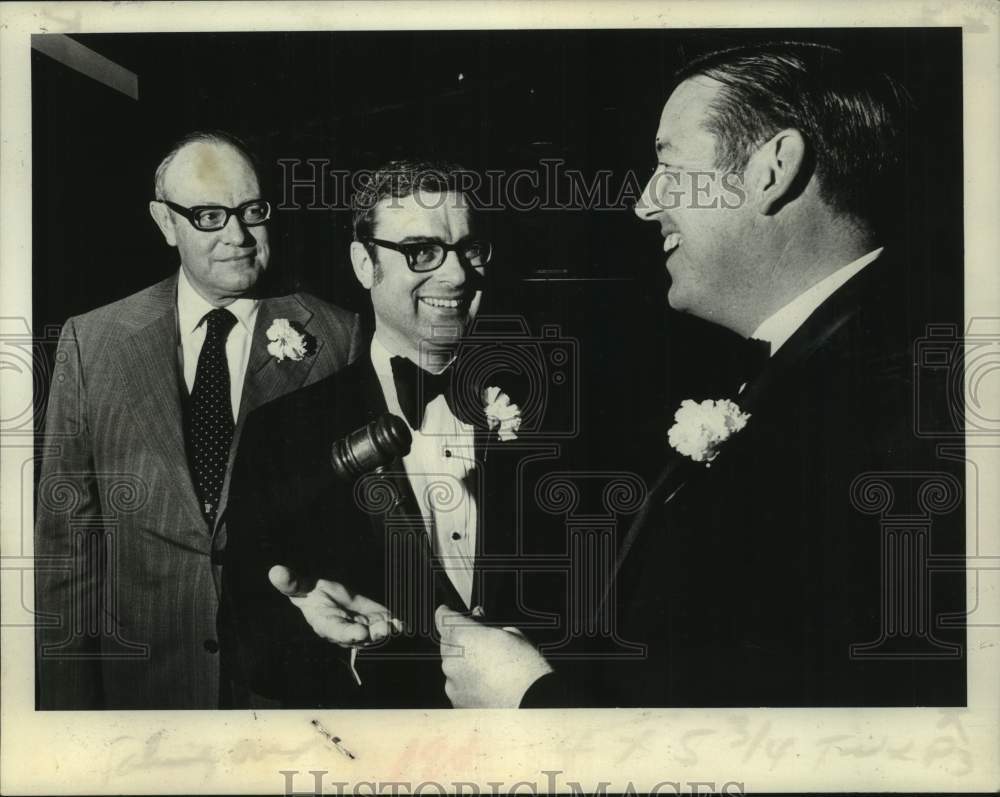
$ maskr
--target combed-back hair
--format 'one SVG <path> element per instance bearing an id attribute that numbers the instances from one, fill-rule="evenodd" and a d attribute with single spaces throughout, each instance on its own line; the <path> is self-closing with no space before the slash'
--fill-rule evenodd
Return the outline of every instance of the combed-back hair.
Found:
<path id="1" fill-rule="evenodd" d="M 352 199 L 351 205 L 354 236 L 355 240 L 364 240 L 372 235 L 377 205 L 386 198 L 402 199 L 418 192 L 463 192 L 463 174 L 468 174 L 467 170 L 457 164 L 445 161 L 400 159 L 387 162 L 365 177 Z"/>
<path id="2" fill-rule="evenodd" d="M 675 74 L 675 86 L 691 77 L 704 76 L 724 84 L 709 110 L 705 127 L 717 138 L 716 169 L 743 172 L 751 155 L 767 140 L 783 129 L 795 129 L 803 136 L 807 147 L 807 163 L 816 174 L 821 198 L 836 211 L 869 223 L 875 222 L 902 167 L 907 128 L 914 108 L 908 92 L 888 74 L 867 65 L 860 57 L 826 45 L 785 41 L 750 45 L 712 52 L 694 59 Z"/>

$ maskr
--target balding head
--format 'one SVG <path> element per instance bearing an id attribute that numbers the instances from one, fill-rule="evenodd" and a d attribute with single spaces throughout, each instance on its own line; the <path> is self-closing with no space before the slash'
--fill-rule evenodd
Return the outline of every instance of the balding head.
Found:
<path id="1" fill-rule="evenodd" d="M 236 156 L 235 160 L 243 162 L 256 179 L 257 171 L 255 160 L 244 143 L 236 137 L 221 131 L 195 131 L 180 139 L 158 165 L 154 179 L 154 194 L 157 199 L 169 199 L 177 201 L 174 197 L 167 194 L 169 190 L 168 173 L 174 172 L 176 176 L 175 162 L 180 161 L 177 165 L 188 170 L 189 175 L 194 165 L 194 173 L 210 177 L 219 164 L 218 152 L 227 150 Z M 171 182 L 176 183 L 179 177 L 175 176 L 170 178 Z"/>

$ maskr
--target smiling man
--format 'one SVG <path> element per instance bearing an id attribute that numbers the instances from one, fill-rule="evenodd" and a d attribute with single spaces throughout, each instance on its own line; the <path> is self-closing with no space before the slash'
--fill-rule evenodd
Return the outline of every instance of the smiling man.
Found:
<path id="1" fill-rule="evenodd" d="M 375 328 L 366 354 L 346 370 L 306 390 L 262 408 L 249 419 L 235 466 L 229 524 L 232 539 L 225 577 L 226 606 L 232 613 L 239 636 L 231 657 L 240 662 L 257 705 L 392 707 L 447 706 L 433 626 L 433 608 L 442 602 L 464 611 L 479 605 L 494 614 L 496 596 L 476 571 L 477 556 L 493 544 L 483 536 L 484 520 L 501 502 L 493 496 L 501 453 L 485 456 L 488 437 L 477 388 L 460 368 L 462 341 L 478 312 L 493 247 L 480 233 L 460 186 L 462 169 L 445 163 L 394 161 L 379 169 L 354 200 L 354 234 L 350 254 L 355 276 L 370 295 Z M 388 412 L 405 421 L 413 438 L 411 452 L 387 469 L 402 493 L 402 504 L 388 513 L 378 500 L 379 483 L 361 481 L 357 486 L 338 481 L 330 464 L 331 444 Z"/>
<path id="2" fill-rule="evenodd" d="M 901 173 L 913 110 L 904 89 L 885 73 L 834 47 L 780 41 L 711 53 L 680 70 L 654 132 L 657 167 L 635 210 L 640 219 L 659 225 L 670 280 L 669 304 L 747 337 L 747 369 L 716 402 L 688 403 L 670 430 L 663 428 L 664 469 L 620 547 L 614 587 L 594 622 L 613 615 L 619 637 L 643 646 L 643 655 L 630 659 L 589 654 L 570 661 L 549 661 L 521 635 L 439 609 L 448 695 L 457 707 L 628 706 L 864 706 L 965 705 L 963 573 L 929 572 L 928 551 L 962 560 L 964 540 L 961 456 L 947 457 L 915 432 L 914 344 L 923 332 L 911 266 L 920 256 L 924 226 L 911 218 L 902 235 L 886 224 L 885 211 L 900 210 Z M 942 401 L 930 413 L 950 411 Z"/>
<path id="3" fill-rule="evenodd" d="M 222 132 L 194 132 L 177 143 L 158 166 L 149 210 L 166 243 L 179 252 L 179 271 L 135 295 L 69 320 L 63 329 L 46 417 L 44 457 L 36 512 L 38 706 L 53 709 L 215 708 L 232 704 L 231 679 L 221 670 L 217 624 L 220 588 L 219 554 L 225 542 L 222 521 L 231 456 L 244 418 L 255 406 L 335 372 L 352 358 L 358 341 L 356 316 L 306 294 L 262 296 L 256 288 L 270 263 L 268 227 L 270 208 L 248 151 L 240 141 Z M 309 355 L 278 360 L 268 351 L 270 327 L 283 320 L 314 342 Z"/>

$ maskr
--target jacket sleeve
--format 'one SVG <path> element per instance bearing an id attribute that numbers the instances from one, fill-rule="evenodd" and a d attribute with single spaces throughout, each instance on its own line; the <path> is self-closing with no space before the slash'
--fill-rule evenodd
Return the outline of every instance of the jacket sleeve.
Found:
<path id="1" fill-rule="evenodd" d="M 308 555 L 301 546 L 303 518 L 299 517 L 295 501 L 284 494 L 292 467 L 277 450 L 271 430 L 269 406 L 249 414 L 238 448 L 225 517 L 225 548 L 222 558 L 222 612 L 219 625 L 225 659 L 234 677 L 254 695 L 278 701 L 286 707 L 322 705 L 337 699 L 346 688 L 349 693 L 353 684 L 349 668 L 349 652 L 318 637 L 306 622 L 300 611 L 271 585 L 267 572 L 276 564 L 284 564 L 300 572 L 308 571 Z"/>
<path id="2" fill-rule="evenodd" d="M 60 337 L 45 422 L 43 460 L 37 495 L 35 532 L 37 708 L 42 709 L 101 709 L 103 701 L 100 662 L 100 631 L 107 617 L 102 603 L 105 536 L 100 526 L 101 509 L 87 414 L 86 383 L 81 361 L 79 338 L 74 320 L 69 319 Z"/>
<path id="3" fill-rule="evenodd" d="M 573 678 L 565 673 L 554 671 L 543 676 L 533 683 L 522 698 L 519 708 L 562 708 L 585 707 L 593 704 L 580 684 L 576 682 Z"/>

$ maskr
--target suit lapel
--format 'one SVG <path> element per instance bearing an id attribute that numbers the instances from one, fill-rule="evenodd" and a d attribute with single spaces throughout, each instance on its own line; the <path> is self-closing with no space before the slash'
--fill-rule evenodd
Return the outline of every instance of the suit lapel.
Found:
<path id="1" fill-rule="evenodd" d="M 389 513 L 375 513 L 370 515 L 372 532 L 380 546 L 385 544 L 386 524 L 387 516 L 401 518 L 422 519 L 418 504 L 401 458 L 397 458 L 392 464 L 385 469 L 387 474 L 391 474 L 394 489 L 401 493 L 399 505 Z M 362 355 L 356 365 L 351 367 L 357 369 L 357 394 L 360 398 L 360 406 L 365 409 L 359 416 L 356 424 L 351 424 L 350 431 L 369 423 L 388 411 L 387 404 L 377 375 L 369 357 Z"/>
<path id="2" fill-rule="evenodd" d="M 396 583 L 418 586 L 429 582 L 432 594 L 409 595 L 401 606 L 389 606 L 409 626 L 417 628 L 433 622 L 430 617 L 419 618 L 415 613 L 429 606 L 431 616 L 438 603 L 443 602 L 451 606 L 461 606 L 461 601 L 443 569 L 434 565 L 433 551 L 415 495 L 401 459 L 397 459 L 386 470 L 386 477 L 392 490 L 401 493 L 401 502 L 389 511 L 368 513 L 372 542 L 387 557 L 392 557 L 387 566 L 405 568 L 405 572 L 387 572 Z M 384 394 L 369 357 L 363 354 L 343 372 L 350 385 L 343 393 L 346 402 L 353 403 L 343 408 L 346 412 L 345 422 L 337 424 L 348 433 L 373 421 L 388 410 Z M 391 552 L 387 542 L 391 527 L 397 538 Z M 408 569 L 413 567 L 421 573 L 420 579 Z"/>
<path id="3" fill-rule="evenodd" d="M 369 357 L 363 355 L 337 375 L 338 388 L 336 405 L 328 409 L 336 418 L 334 425 L 345 436 L 370 423 L 388 411 L 382 389 Z M 405 473 L 405 469 L 401 459 L 397 459 L 385 468 L 386 478 L 391 478 L 394 490 L 402 492 L 402 501 L 393 511 L 394 516 L 419 515 L 416 500 Z M 380 546 L 384 545 L 386 512 L 368 512 L 373 538 Z M 372 495 L 374 503 L 378 503 Z"/>
<path id="4" fill-rule="evenodd" d="M 804 323 L 772 357 L 757 379 L 748 385 L 742 396 L 737 398 L 737 403 L 746 411 L 752 412 L 762 405 L 769 403 L 784 384 L 789 375 L 801 369 L 815 353 L 826 346 L 859 313 L 861 294 L 869 280 L 861 278 L 872 276 L 863 272 L 834 295 Z"/>
<path id="5" fill-rule="evenodd" d="M 286 358 L 280 362 L 267 351 L 268 340 L 266 333 L 272 322 L 282 318 L 294 323 L 301 329 L 309 332 L 307 325 L 313 316 L 312 311 L 302 303 L 296 295 L 261 300 L 250 342 L 251 349 L 244 380 L 236 427 L 230 452 L 226 475 L 213 535 L 219 533 L 228 500 L 228 486 L 244 422 L 248 414 L 259 406 L 297 389 L 304 384 L 316 361 L 322 355 L 323 341 L 317 337 L 315 351 L 298 361 Z"/>
<path id="6" fill-rule="evenodd" d="M 151 298 L 151 303 L 143 308 L 143 323 L 149 318 L 154 318 L 123 341 L 114 359 L 118 363 L 126 394 L 126 403 L 132 410 L 137 424 L 154 449 L 160 453 L 166 469 L 167 481 L 176 490 L 179 510 L 187 513 L 190 524 L 197 528 L 205 528 L 205 521 L 199 509 L 188 465 L 183 434 L 182 387 L 178 368 L 177 353 L 179 342 L 176 307 L 176 279 L 164 281 Z"/>
<path id="7" fill-rule="evenodd" d="M 513 572 L 506 567 L 497 569 L 483 566 L 483 562 L 509 560 L 522 554 L 519 533 L 521 519 L 518 514 L 525 501 L 517 492 L 520 481 L 519 468 L 537 450 L 531 445 L 524 445 L 516 439 L 501 441 L 497 430 L 488 428 L 485 416 L 481 414 L 474 419 L 476 461 L 483 474 L 479 482 L 481 494 L 477 496 L 477 516 L 476 569 L 472 602 L 485 608 L 488 615 L 515 610 L 516 592 Z M 514 403 L 521 403 L 526 391 L 504 388 Z"/>
<path id="8" fill-rule="evenodd" d="M 892 266 L 888 263 L 876 261 L 850 280 L 823 303 L 788 340 L 770 360 L 760 374 L 736 400 L 741 409 L 751 414 L 769 405 L 783 392 L 791 389 L 791 380 L 818 351 L 831 343 L 858 314 L 863 299 L 877 289 L 878 282 Z M 599 616 L 614 587 L 617 576 L 644 531 L 659 515 L 656 510 L 669 503 L 692 479 L 711 477 L 706 469 L 674 451 L 648 492 L 644 502 L 625 535 L 613 568 L 609 586 L 595 616 Z M 719 456 L 726 456 L 724 447 Z"/>
<path id="9" fill-rule="evenodd" d="M 265 403 L 297 389 L 304 384 L 315 363 L 323 354 L 324 341 L 316 337 L 316 350 L 297 362 L 287 358 L 280 362 L 267 351 L 268 340 L 265 334 L 275 319 L 285 319 L 309 333 L 308 325 L 313 316 L 312 311 L 302 303 L 295 294 L 261 301 L 252 335 L 251 348 L 238 417 L 238 425 L 242 424 L 249 412 Z"/>
<path id="10" fill-rule="evenodd" d="M 501 575 L 483 567 L 484 560 L 505 554 L 505 543 L 496 535 L 508 532 L 507 511 L 513 504 L 513 495 L 500 493 L 506 479 L 512 478 L 505 451 L 497 449 L 498 437 L 483 424 L 478 423 L 474 425 L 475 460 L 482 475 L 476 482 L 481 493 L 475 496 L 477 508 L 476 548 L 471 606 L 480 606 L 486 609 L 489 615 L 492 611 L 497 578 Z"/>

